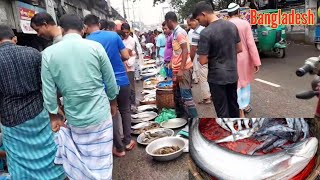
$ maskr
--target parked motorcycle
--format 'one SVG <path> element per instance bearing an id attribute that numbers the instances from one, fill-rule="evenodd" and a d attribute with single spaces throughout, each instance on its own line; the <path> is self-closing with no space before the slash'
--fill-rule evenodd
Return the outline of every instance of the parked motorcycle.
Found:
<path id="1" fill-rule="evenodd" d="M 300 92 L 301 93 L 296 94 L 296 98 L 301 99 L 310 99 L 317 96 L 318 98 L 320 94 L 320 56 L 318 57 L 312 57 L 307 59 L 302 67 L 301 67 L 296 71 L 296 75 L 300 77 L 304 76 L 305 74 L 316 75 L 311 83 L 312 90 Z M 320 99 L 319 99 L 315 115 L 316 117 L 320 117 Z"/>

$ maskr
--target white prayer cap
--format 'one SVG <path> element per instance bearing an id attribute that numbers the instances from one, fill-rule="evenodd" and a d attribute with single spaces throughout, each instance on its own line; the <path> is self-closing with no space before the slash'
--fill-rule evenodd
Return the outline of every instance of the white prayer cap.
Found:
<path id="1" fill-rule="evenodd" d="M 230 3 L 228 6 L 227 12 L 228 11 L 229 12 L 233 12 L 239 9 L 240 7 L 238 4 L 234 3 Z"/>
<path id="2" fill-rule="evenodd" d="M 159 32 L 162 32 L 163 31 L 162 28 L 158 27 L 160 28 L 157 28 L 158 33 Z"/>

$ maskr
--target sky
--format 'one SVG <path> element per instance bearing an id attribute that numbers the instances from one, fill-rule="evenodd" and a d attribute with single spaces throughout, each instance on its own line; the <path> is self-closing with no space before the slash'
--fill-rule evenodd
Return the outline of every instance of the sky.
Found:
<path id="1" fill-rule="evenodd" d="M 160 24 L 163 22 L 164 18 L 162 6 L 163 7 L 167 9 L 164 9 L 164 13 L 170 10 L 169 9 L 165 7 L 169 7 L 169 4 L 166 2 L 162 4 L 154 6 L 153 8 L 153 0 L 137 0 L 133 5 L 132 0 L 128 0 L 130 9 L 129 10 L 129 17 L 128 14 L 128 9 L 126 9 L 127 19 L 129 18 L 129 20 L 134 20 L 133 15 L 134 12 L 135 16 L 135 20 L 137 21 L 141 20 L 144 24 L 148 25 L 155 24 Z M 123 16 L 123 11 L 122 4 L 123 0 L 110 0 L 112 8 L 113 7 L 114 8 Z M 126 8 L 127 8 L 127 0 L 124 0 Z"/>

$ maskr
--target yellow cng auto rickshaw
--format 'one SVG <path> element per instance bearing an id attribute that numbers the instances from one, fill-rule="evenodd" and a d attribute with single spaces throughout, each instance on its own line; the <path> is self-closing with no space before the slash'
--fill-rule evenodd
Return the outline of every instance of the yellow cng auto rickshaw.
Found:
<path id="1" fill-rule="evenodd" d="M 256 34 L 254 33 L 257 37 L 256 43 L 259 53 L 269 52 L 273 52 L 278 58 L 284 58 L 286 54 L 285 48 L 287 47 L 286 42 L 286 35 L 285 26 L 281 25 L 280 25 L 275 29 L 272 28 L 268 25 L 258 25 L 257 33 Z M 266 10 L 258 11 L 260 13 L 268 13 L 273 14 L 271 13 L 276 13 L 279 11 L 276 9 L 270 9 Z"/>

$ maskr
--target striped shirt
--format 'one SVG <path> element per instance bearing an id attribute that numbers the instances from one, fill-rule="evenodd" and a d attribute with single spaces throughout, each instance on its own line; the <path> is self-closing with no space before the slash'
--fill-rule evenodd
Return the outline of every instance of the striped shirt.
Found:
<path id="1" fill-rule="evenodd" d="M 192 36 L 191 45 L 194 46 L 198 46 L 198 43 L 200 39 L 200 35 L 201 31 L 206 27 L 200 26 L 199 26 L 193 31 Z"/>

